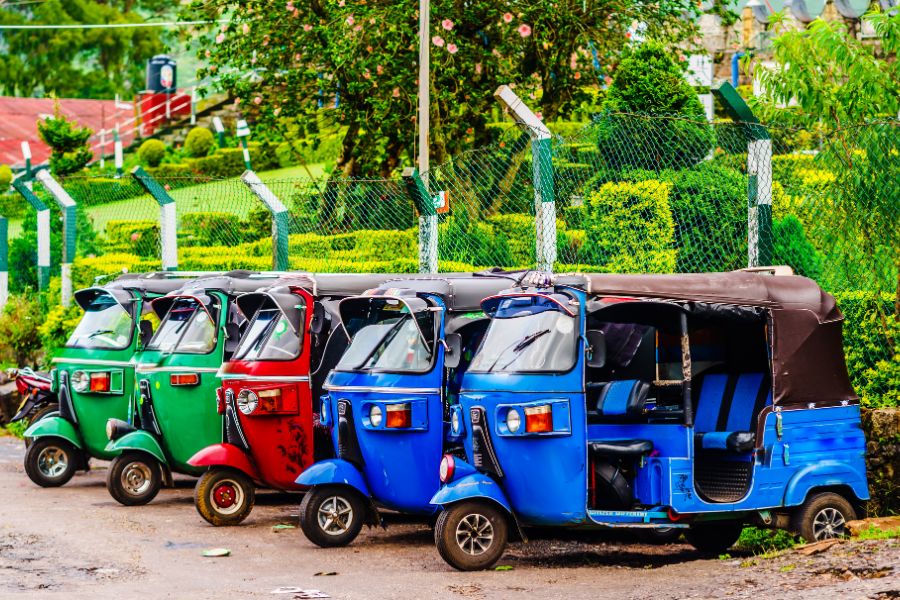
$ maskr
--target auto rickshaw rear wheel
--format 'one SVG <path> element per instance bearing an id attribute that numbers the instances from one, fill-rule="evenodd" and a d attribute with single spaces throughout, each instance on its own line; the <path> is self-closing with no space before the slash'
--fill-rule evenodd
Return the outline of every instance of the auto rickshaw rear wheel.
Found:
<path id="1" fill-rule="evenodd" d="M 41 408 L 35 412 L 29 417 L 26 418 L 26 429 L 28 428 L 48 414 L 59 411 L 59 405 L 56 403 L 51 403 Z M 33 439 L 29 438 L 25 438 L 26 448 L 31 445 Z"/>
<path id="2" fill-rule="evenodd" d="M 214 467 L 204 473 L 197 482 L 194 495 L 195 505 L 199 513 L 206 521 L 215 526 L 231 526 L 240 524 L 252 511 L 255 501 L 255 485 L 252 480 L 243 473 L 235 469 Z"/>
<path id="3" fill-rule="evenodd" d="M 832 492 L 824 492 L 809 496 L 803 504 L 797 508 L 792 517 L 791 523 L 793 531 L 810 543 L 827 539 L 847 536 L 849 532 L 846 526 L 847 522 L 856 519 L 856 511 L 848 500 L 839 494 Z"/>
<path id="4" fill-rule="evenodd" d="M 300 508 L 300 527 L 309 540 L 320 547 L 340 547 L 350 543 L 358 536 L 364 522 L 367 510 L 366 501 L 359 492 L 349 486 L 315 486 L 306 493 Z"/>
<path id="5" fill-rule="evenodd" d="M 107 488 L 111 496 L 120 503 L 126 506 L 134 506 L 146 504 L 153 500 L 160 490 L 162 482 L 161 467 L 158 461 L 147 453 L 139 452 L 125 452 L 113 459 L 107 474 Z"/>
<path id="6" fill-rule="evenodd" d="M 713 521 L 691 525 L 685 533 L 686 540 L 699 551 L 703 553 L 717 555 L 726 551 L 736 543 L 743 529 L 743 523 L 739 521 Z"/>
<path id="7" fill-rule="evenodd" d="M 483 570 L 492 566 L 501 558 L 506 546 L 508 534 L 508 519 L 506 514 L 492 503 L 477 501 L 464 501 L 453 505 L 439 514 L 435 532 L 435 541 L 441 557 L 454 568 L 463 571 Z"/>
<path id="8" fill-rule="evenodd" d="M 52 437 L 40 437 L 33 441 L 27 448 L 24 460 L 24 467 L 27 474 L 32 481 L 41 487 L 58 487 L 67 483 L 74 475 L 79 463 L 78 450 L 69 442 L 60 438 Z"/>

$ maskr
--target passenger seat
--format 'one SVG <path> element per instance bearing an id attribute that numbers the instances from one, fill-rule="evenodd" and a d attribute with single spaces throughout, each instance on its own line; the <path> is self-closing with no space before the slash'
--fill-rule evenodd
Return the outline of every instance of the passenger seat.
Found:
<path id="1" fill-rule="evenodd" d="M 757 418 L 764 407 L 772 404 L 772 397 L 770 380 L 764 373 L 732 373 L 730 374 L 708 374 L 699 376 L 695 382 L 699 388 L 699 396 L 695 409 L 694 425 L 696 446 L 705 450 L 714 450 L 738 452 L 748 452 L 755 446 L 756 426 Z"/>

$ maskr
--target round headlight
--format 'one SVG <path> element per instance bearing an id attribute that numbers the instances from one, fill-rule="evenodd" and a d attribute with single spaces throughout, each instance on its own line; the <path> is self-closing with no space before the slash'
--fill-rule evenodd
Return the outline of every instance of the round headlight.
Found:
<path id="1" fill-rule="evenodd" d="M 112 420 L 108 420 L 105 427 L 106 435 L 109 440 L 113 440 L 113 436 L 115 432 L 115 428 Z"/>
<path id="2" fill-rule="evenodd" d="M 75 371 L 71 376 L 71 384 L 73 389 L 78 392 L 83 392 L 87 390 L 90 384 L 89 377 L 86 372 L 82 371 Z"/>
<path id="3" fill-rule="evenodd" d="M 252 391 L 244 389 L 238 394 L 237 403 L 238 408 L 243 414 L 248 415 L 255 411 L 258 405 L 258 396 Z"/>
<path id="4" fill-rule="evenodd" d="M 454 410 L 451 414 L 451 430 L 454 434 L 458 434 L 460 431 L 460 418 L 459 411 Z"/>
<path id="5" fill-rule="evenodd" d="M 521 425 L 521 419 L 517 410 L 511 409 L 506 413 L 506 425 L 508 430 L 512 433 L 516 433 L 519 429 Z"/>
<path id="6" fill-rule="evenodd" d="M 382 423 L 383 419 L 383 415 L 382 410 L 379 406 L 374 405 L 370 408 L 369 415 L 369 419 L 373 427 L 379 427 Z"/>

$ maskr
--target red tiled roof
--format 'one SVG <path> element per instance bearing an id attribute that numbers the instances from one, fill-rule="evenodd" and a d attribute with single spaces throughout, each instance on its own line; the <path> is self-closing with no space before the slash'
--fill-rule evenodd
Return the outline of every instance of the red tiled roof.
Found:
<path id="1" fill-rule="evenodd" d="M 24 166 L 24 160 L 21 153 L 21 141 L 29 141 L 32 153 L 32 164 L 38 165 L 48 161 L 50 149 L 39 140 L 36 124 L 39 119 L 54 114 L 54 99 L 46 98 L 32 98 L 0 97 L 0 164 L 8 164 L 14 167 Z M 87 126 L 96 132 L 89 142 L 95 150 L 95 158 L 98 157 L 100 138 L 99 133 L 101 129 L 107 129 L 105 153 L 109 155 L 113 150 L 111 130 L 119 123 L 121 137 L 126 147 L 133 141 L 135 124 L 135 109 L 131 103 L 119 103 L 109 100 L 59 99 L 61 112 L 67 117 L 74 120 L 81 126 Z"/>

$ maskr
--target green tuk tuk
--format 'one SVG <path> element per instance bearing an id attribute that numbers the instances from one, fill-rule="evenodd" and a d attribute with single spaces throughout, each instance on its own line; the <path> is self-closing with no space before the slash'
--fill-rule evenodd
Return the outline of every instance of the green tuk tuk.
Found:
<path id="1" fill-rule="evenodd" d="M 187 462 L 198 451 L 221 440 L 223 420 L 217 409 L 218 370 L 223 362 L 229 359 L 236 349 L 247 322 L 233 301 L 241 294 L 252 292 L 275 281 L 275 275 L 241 271 L 235 271 L 222 275 L 192 280 L 182 288 L 152 302 L 152 307 L 161 320 L 156 332 L 145 348 L 133 357 L 137 390 L 127 420 L 109 418 L 106 431 L 109 442 L 105 451 L 115 457 L 107 474 L 107 488 L 114 499 L 126 506 L 147 504 L 156 496 L 164 482 L 171 487 L 173 473 L 200 476 L 205 469 L 192 466 Z"/>
<path id="2" fill-rule="evenodd" d="M 33 410 L 41 417 L 34 420 L 24 435 L 29 443 L 24 460 L 25 471 L 33 482 L 44 487 L 56 487 L 66 484 L 79 469 L 88 469 L 90 458 L 111 459 L 112 455 L 106 449 L 105 426 L 109 418 L 125 418 L 131 403 L 134 386 L 134 367 L 130 360 L 149 340 L 152 333 L 151 321 L 144 319 L 150 311 L 149 302 L 184 285 L 185 277 L 177 273 L 160 272 L 144 274 L 125 274 L 104 286 L 81 289 L 74 294 L 75 301 L 85 312 L 60 355 L 53 359 L 54 367 L 46 390 L 28 389 L 24 404 L 41 400 L 46 406 L 23 407 L 22 412 Z"/>

